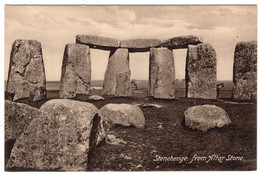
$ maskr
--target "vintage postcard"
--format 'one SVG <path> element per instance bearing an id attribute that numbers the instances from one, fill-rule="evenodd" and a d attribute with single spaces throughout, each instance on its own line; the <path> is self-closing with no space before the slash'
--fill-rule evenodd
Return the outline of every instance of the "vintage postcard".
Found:
<path id="1" fill-rule="evenodd" d="M 257 5 L 48 5 L 26 5 L 4 4 L 4 37 L 4 77 L 5 89 L 4 113 L 5 153 L 1 156 L 5 159 L 4 166 L 5 171 L 155 171 L 256 171 L 257 165 Z"/>

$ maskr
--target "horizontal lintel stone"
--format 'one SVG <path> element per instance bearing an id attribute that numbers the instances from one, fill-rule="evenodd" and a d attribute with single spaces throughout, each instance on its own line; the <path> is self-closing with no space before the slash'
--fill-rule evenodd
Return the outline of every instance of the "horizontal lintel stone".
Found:
<path id="1" fill-rule="evenodd" d="M 188 48 L 188 45 L 195 45 L 199 44 L 203 42 L 203 38 L 201 37 L 190 35 L 188 36 L 184 36 L 174 37 L 164 41 L 163 40 L 161 46 L 166 47 L 173 49 Z"/>
<path id="2" fill-rule="evenodd" d="M 129 50 L 129 52 L 137 52 L 150 51 L 150 48 L 157 47 L 159 47 L 161 44 L 161 40 L 157 39 L 129 39 L 127 40 L 121 40 L 120 47 L 124 48 L 128 48 Z"/>
<path id="3" fill-rule="evenodd" d="M 113 48 L 117 48 L 120 47 L 120 40 L 115 39 L 111 38 L 97 36 L 87 35 L 77 35 L 76 38 L 76 43 L 80 44 L 84 44 L 89 46 L 90 48 L 94 48 L 108 50 Z"/>

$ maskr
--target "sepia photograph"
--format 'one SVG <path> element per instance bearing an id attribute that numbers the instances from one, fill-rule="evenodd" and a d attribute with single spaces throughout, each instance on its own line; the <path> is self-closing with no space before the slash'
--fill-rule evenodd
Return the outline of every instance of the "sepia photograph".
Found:
<path id="1" fill-rule="evenodd" d="M 257 171 L 257 165 L 257 5 L 157 5 L 72 5 L 4 4 L 4 90 L 4 137 L 3 167 L 6 172 L 13 171 L 19 172 L 30 171 L 83 172 L 132 171 Z"/>

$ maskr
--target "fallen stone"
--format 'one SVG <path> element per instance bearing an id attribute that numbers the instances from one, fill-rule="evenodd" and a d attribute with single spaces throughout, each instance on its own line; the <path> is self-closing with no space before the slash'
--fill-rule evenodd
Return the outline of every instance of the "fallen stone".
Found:
<path id="1" fill-rule="evenodd" d="M 216 99 L 217 95 L 216 86 L 216 53 L 213 47 L 209 44 L 200 44 L 196 46 L 189 46 L 188 49 L 186 63 L 186 97 L 191 98 L 213 99 Z"/>
<path id="2" fill-rule="evenodd" d="M 85 45 L 75 44 L 68 44 L 65 46 L 65 50 L 63 60 L 62 71 L 59 97 L 62 98 L 73 98 L 78 94 L 89 94 L 91 83 L 91 65 L 90 52 L 89 47 Z"/>
<path id="3" fill-rule="evenodd" d="M 202 131 L 206 131 L 211 128 L 218 127 L 222 127 L 231 123 L 231 121 L 227 113 L 221 108 L 214 105 L 204 105 L 200 106 L 194 106 L 190 108 L 189 108 L 184 112 L 185 118 L 185 125 L 188 126 L 193 129 L 197 129 Z"/>
<path id="4" fill-rule="evenodd" d="M 77 35 L 76 38 L 76 43 L 80 44 L 84 44 L 89 46 L 90 48 L 94 48 L 108 50 L 115 48 L 121 47 L 120 46 L 120 41 L 116 39 L 109 38 L 97 36 L 87 35 Z"/>
<path id="5" fill-rule="evenodd" d="M 42 54 L 42 50 L 41 43 L 35 40 L 24 40 L 18 39 L 13 43 L 12 48 L 10 59 L 9 71 L 6 90 L 11 96 L 13 96 L 12 100 L 15 101 L 19 99 L 27 98 L 31 101 L 35 101 L 47 98 L 46 97 L 46 81 Z"/>
<path id="6" fill-rule="evenodd" d="M 160 129 L 164 129 L 162 125 L 162 123 L 159 123 L 158 127 L 156 128 Z"/>
<path id="7" fill-rule="evenodd" d="M 120 138 L 117 138 L 115 135 L 109 134 L 106 136 L 106 143 L 113 145 L 127 144 L 127 142 Z"/>
<path id="8" fill-rule="evenodd" d="M 117 74 L 121 72 L 130 70 L 129 63 L 129 53 L 127 49 L 119 48 L 120 49 L 113 50 L 110 52 L 107 69 L 106 70 L 103 85 L 103 89 L 102 94 L 105 95 L 115 95 L 117 82 L 116 83 L 116 78 Z"/>
<path id="9" fill-rule="evenodd" d="M 127 104 L 108 104 L 104 106 L 98 111 L 98 115 L 101 116 L 101 117 L 105 131 L 107 131 L 112 127 L 116 125 L 127 126 L 134 126 L 138 128 L 143 128 L 145 124 L 145 120 L 144 115 L 142 111 L 139 107 L 133 105 Z"/>
<path id="10" fill-rule="evenodd" d="M 162 42 L 161 46 L 170 48 L 171 49 L 177 49 L 184 48 L 188 48 L 188 45 L 195 45 L 199 44 L 203 42 L 203 38 L 201 37 L 199 37 L 190 35 L 188 36 L 184 36 L 174 37 L 170 39 L 163 41 Z"/>
<path id="11" fill-rule="evenodd" d="M 162 108 L 162 106 L 157 104 L 145 103 L 144 103 L 139 106 L 145 107 L 149 107 Z"/>
<path id="12" fill-rule="evenodd" d="M 151 48 L 150 53 L 150 60 L 149 73 L 148 94 L 149 96 L 153 96 L 155 98 L 167 99 L 171 99 L 175 97 L 175 70 L 173 53 L 170 49 L 166 48 Z"/>
<path id="13" fill-rule="evenodd" d="M 33 119 L 25 131 L 16 141 L 12 150 L 7 166 L 7 168 L 17 167 L 36 170 L 61 171 L 87 171 L 88 155 L 105 136 L 100 120 L 100 118 L 97 114 L 98 109 L 93 104 L 89 103 L 64 99 L 54 99 L 43 104 L 40 109 L 41 115 L 37 118 Z"/>
<path id="14" fill-rule="evenodd" d="M 26 104 L 18 103 L 6 100 L 5 101 L 5 141 L 14 140 L 18 139 L 22 133 L 26 130 L 27 126 L 29 125 L 32 120 L 40 115 L 40 113 L 38 109 L 30 106 Z"/>
<path id="15" fill-rule="evenodd" d="M 127 40 L 121 40 L 120 45 L 122 48 L 126 48 L 130 51 L 128 52 L 141 52 L 150 51 L 150 48 L 157 47 L 159 47 L 161 45 L 161 41 L 158 39 L 129 39 Z"/>
<path id="16" fill-rule="evenodd" d="M 132 96 L 131 81 L 131 71 L 129 70 L 127 71 L 121 72 L 116 75 L 116 89 L 115 96 L 119 96 L 124 97 Z"/>
<path id="17" fill-rule="evenodd" d="M 98 95 L 92 95 L 88 97 L 88 100 L 99 101 L 100 100 L 104 100 L 104 98 Z"/>
<path id="18" fill-rule="evenodd" d="M 233 80 L 234 84 L 233 93 L 233 99 L 238 100 L 249 100 L 256 99 L 257 93 L 257 43 L 256 41 L 253 41 L 249 42 L 240 42 L 236 45 L 234 59 Z"/>

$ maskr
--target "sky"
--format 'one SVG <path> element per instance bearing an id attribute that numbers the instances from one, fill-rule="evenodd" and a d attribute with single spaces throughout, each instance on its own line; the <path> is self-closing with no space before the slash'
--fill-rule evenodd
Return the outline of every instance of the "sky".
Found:
<path id="1" fill-rule="evenodd" d="M 40 41 L 42 46 L 46 77 L 47 81 L 60 81 L 61 70 L 64 48 L 67 43 L 75 43 L 75 36 L 78 34 L 94 35 L 119 39 L 159 39 L 163 40 L 174 37 L 186 35 L 194 35 L 203 37 L 205 43 L 210 43 L 215 49 L 217 56 L 217 80 L 232 80 L 234 52 L 236 44 L 241 41 L 248 41 L 257 40 L 257 6 L 50 6 L 49 6 L 11 6 L 5 5 L 5 46 L 4 50 L 5 54 L 4 62 L 5 80 L 7 80 L 12 43 L 17 39 L 34 39 Z M 130 67 L 133 79 L 142 80 L 147 80 L 149 73 L 149 52 L 143 53 L 130 53 Z M 109 51 L 91 49 L 92 80 L 103 80 L 108 60 Z M 187 49 L 173 50 L 175 65 L 176 79 L 185 79 L 185 66 Z"/>

